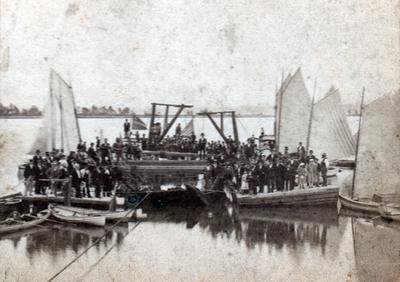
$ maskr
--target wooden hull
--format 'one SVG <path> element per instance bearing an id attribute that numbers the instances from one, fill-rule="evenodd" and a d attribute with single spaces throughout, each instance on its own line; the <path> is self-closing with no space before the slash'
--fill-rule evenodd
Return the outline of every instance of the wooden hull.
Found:
<path id="1" fill-rule="evenodd" d="M 58 220 L 68 223 L 80 224 L 96 226 L 105 226 L 106 222 L 106 220 L 105 216 L 90 216 L 81 214 L 74 212 L 68 211 L 54 207 L 50 206 L 49 208 L 51 212 L 51 215 Z"/>
<path id="2" fill-rule="evenodd" d="M 99 210 L 89 209 L 74 207 L 69 207 L 58 205 L 54 206 L 59 210 L 63 210 L 69 212 L 75 212 L 75 213 L 87 216 L 104 216 L 107 222 L 108 221 L 127 221 L 131 218 L 134 213 L 134 210 L 119 211 L 113 212 Z"/>
<path id="3" fill-rule="evenodd" d="M 379 214 L 379 203 L 362 201 L 357 201 L 343 195 L 339 195 L 339 201 L 338 203 L 340 207 L 343 207 L 354 211 L 366 213 Z"/>
<path id="4" fill-rule="evenodd" d="M 0 225 L 0 234 L 7 234 L 15 232 L 17 232 L 29 229 L 39 225 L 43 223 L 49 218 L 50 214 L 50 212 L 48 212 L 38 219 L 33 220 L 25 223 L 17 224 L 9 226 L 5 225 Z"/>
<path id="5" fill-rule="evenodd" d="M 379 208 L 379 212 L 382 218 L 389 220 L 394 221 L 400 222 L 400 208 L 391 207 L 384 205 L 380 205 Z"/>
<path id="6" fill-rule="evenodd" d="M 335 186 L 330 186 L 326 187 L 320 188 L 315 188 L 300 190 L 296 190 L 284 192 L 265 193 L 256 195 L 238 195 L 238 201 L 239 205 L 243 207 L 247 207 L 290 206 L 310 206 L 333 205 L 337 204 L 338 194 L 339 188 Z"/>

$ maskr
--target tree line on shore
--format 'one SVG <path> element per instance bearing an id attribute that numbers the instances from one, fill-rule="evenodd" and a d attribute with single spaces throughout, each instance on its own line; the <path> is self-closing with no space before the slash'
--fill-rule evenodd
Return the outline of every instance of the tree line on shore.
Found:
<path id="1" fill-rule="evenodd" d="M 90 107 L 77 107 L 77 114 L 85 116 L 108 115 L 124 115 L 122 116 L 133 114 L 133 111 L 128 107 L 122 107 L 114 108 L 111 106 L 97 106 L 93 105 Z M 37 106 L 33 105 L 28 108 L 20 108 L 13 104 L 10 104 L 7 106 L 0 103 L 0 116 L 39 116 L 43 113 Z"/>

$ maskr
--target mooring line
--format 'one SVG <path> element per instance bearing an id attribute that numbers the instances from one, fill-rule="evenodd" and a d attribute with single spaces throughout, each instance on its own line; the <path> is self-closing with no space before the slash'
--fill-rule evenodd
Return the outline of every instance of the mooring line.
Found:
<path id="1" fill-rule="evenodd" d="M 86 253 L 93 247 L 99 243 L 102 239 L 120 223 L 122 222 L 122 220 L 126 219 L 127 216 L 125 216 L 117 221 L 116 223 L 111 226 L 111 229 L 105 231 L 104 234 L 95 241 L 83 251 L 76 257 L 62 268 L 58 272 L 48 279 L 49 282 L 52 281 L 62 273 L 75 262 Z M 137 209 L 138 207 L 152 192 L 149 192 L 144 196 L 138 204 L 127 213 L 127 215 L 131 212 Z"/>
<path id="2" fill-rule="evenodd" d="M 103 255 L 103 256 L 98 259 L 82 276 L 81 279 L 91 273 L 94 268 L 112 251 L 117 244 L 117 242 L 115 242 Z M 132 231 L 137 228 L 142 221 L 143 223 L 143 220 L 141 220 L 137 222 L 127 233 L 123 235 L 121 239 L 123 239 L 129 235 Z M 118 243 L 120 243 L 119 241 Z"/>

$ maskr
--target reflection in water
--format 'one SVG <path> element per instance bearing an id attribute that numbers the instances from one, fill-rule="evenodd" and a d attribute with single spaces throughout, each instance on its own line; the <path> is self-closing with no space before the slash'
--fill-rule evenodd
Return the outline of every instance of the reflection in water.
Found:
<path id="1" fill-rule="evenodd" d="M 400 252 L 399 230 L 385 225 L 375 226 L 371 223 L 361 219 L 352 219 L 342 218 L 338 221 L 336 208 L 298 209 L 294 212 L 289 209 L 259 210 L 238 210 L 227 206 L 214 209 L 200 209 L 189 211 L 185 209 L 173 209 L 162 212 L 149 213 L 146 221 L 148 225 L 144 223 L 134 233 L 144 232 L 145 237 L 133 236 L 123 238 L 129 231 L 128 225 L 119 226 L 107 234 L 106 238 L 90 251 L 90 261 L 82 260 L 86 267 L 76 269 L 75 275 L 81 275 L 93 266 L 100 270 L 104 265 L 98 266 L 94 263 L 115 243 L 115 252 L 125 258 L 120 262 L 122 269 L 129 269 L 129 264 L 124 261 L 129 258 L 123 255 L 136 253 L 140 250 L 130 250 L 128 246 L 133 244 L 137 248 L 136 238 L 143 248 L 144 254 L 156 252 L 157 242 L 148 240 L 154 230 L 170 232 L 164 235 L 172 237 L 189 232 L 186 236 L 194 236 L 199 244 L 212 248 L 214 242 L 222 241 L 229 242 L 229 253 L 247 255 L 251 253 L 261 255 L 269 261 L 275 259 L 304 266 L 313 259 L 315 268 L 330 269 L 333 262 L 338 270 L 342 262 L 335 259 L 340 256 L 345 258 L 344 263 L 349 266 L 355 265 L 356 270 L 353 274 L 353 279 L 361 281 L 394 281 L 400 274 Z M 25 251 L 24 256 L 34 268 L 41 270 L 43 255 L 49 257 L 49 272 L 52 273 L 59 269 L 74 258 L 104 234 L 104 228 L 97 228 L 56 225 L 50 225 L 42 227 L 0 237 L 0 247 L 11 246 L 15 252 Z M 344 241 L 354 242 L 354 256 L 342 255 L 344 251 L 352 251 L 352 244 L 344 245 Z M 249 255 L 249 264 L 254 266 L 261 257 Z M 176 258 L 170 263 L 179 265 L 184 263 Z M 223 260 L 229 259 L 222 250 L 219 254 Z M 139 260 L 143 258 L 148 263 L 155 259 L 150 256 L 147 261 L 142 255 Z M 353 233 L 346 233 L 350 226 L 353 226 Z M 314 277 L 318 280 L 324 278 L 324 274 Z M 168 229 L 157 229 L 157 226 L 163 226 Z M 339 272 L 338 277 L 342 278 L 344 274 Z M 347 241 L 341 238 L 347 234 Z M 173 242 L 178 246 L 186 244 Z M 241 253 L 244 247 L 248 253 Z M 193 248 L 190 244 L 184 248 Z M 96 275 L 96 271 L 88 276 Z M 175 255 L 168 253 L 168 257 Z M 14 265 L 19 261 L 12 261 Z M 346 247 L 340 250 L 340 246 Z"/>
<path id="2" fill-rule="evenodd" d="M 377 224 L 361 219 L 353 218 L 352 221 L 355 262 L 358 277 L 360 281 L 399 281 L 400 277 L 400 225 L 394 223 L 388 224 L 380 222 Z"/>

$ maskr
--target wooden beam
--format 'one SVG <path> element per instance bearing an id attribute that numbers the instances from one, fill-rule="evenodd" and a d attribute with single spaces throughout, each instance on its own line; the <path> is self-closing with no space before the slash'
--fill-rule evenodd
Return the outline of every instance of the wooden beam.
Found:
<path id="1" fill-rule="evenodd" d="M 154 105 L 161 106 L 168 106 L 182 108 L 180 107 L 191 108 L 194 106 L 192 105 L 178 104 L 174 104 L 158 103 L 152 103 L 153 107 Z"/>
<path id="2" fill-rule="evenodd" d="M 236 120 L 236 116 L 235 112 L 232 112 L 232 123 L 233 127 L 234 139 L 235 143 L 238 145 L 240 144 L 238 132 Z"/>
<path id="3" fill-rule="evenodd" d="M 206 113 L 205 114 L 210 120 L 213 125 L 221 136 L 226 143 L 229 143 L 229 141 L 227 137 L 225 135 L 221 130 L 218 125 L 214 120 L 211 115 L 212 114 Z"/>
<path id="4" fill-rule="evenodd" d="M 165 129 L 168 125 L 168 119 L 169 109 L 169 105 L 167 105 L 166 108 L 164 119 L 164 124 L 163 128 Z"/>
<path id="5" fill-rule="evenodd" d="M 220 127 L 222 132 L 224 133 L 224 113 L 220 113 Z"/>
<path id="6" fill-rule="evenodd" d="M 180 109 L 177 112 L 171 121 L 166 128 L 165 127 L 158 141 L 159 142 L 161 142 L 168 132 L 179 116 L 186 107 L 185 105 L 181 105 Z"/>

